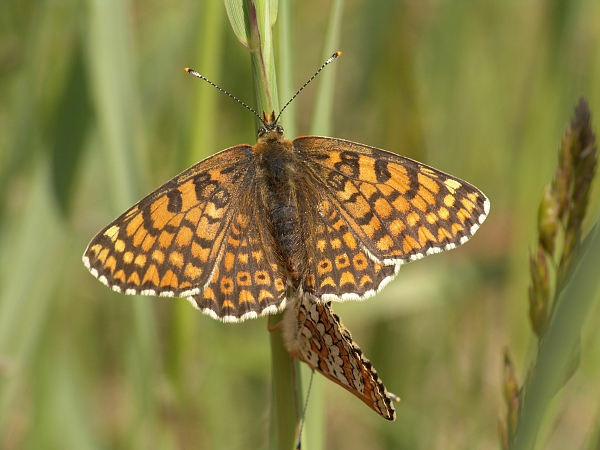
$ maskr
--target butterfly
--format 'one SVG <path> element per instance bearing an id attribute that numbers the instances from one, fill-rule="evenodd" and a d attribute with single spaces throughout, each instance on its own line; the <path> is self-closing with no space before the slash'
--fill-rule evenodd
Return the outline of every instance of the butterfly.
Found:
<path id="1" fill-rule="evenodd" d="M 285 345 L 289 353 L 326 377 L 349 391 L 385 419 L 392 421 L 397 417 L 392 401 L 400 401 L 397 396 L 388 392 L 369 360 L 364 356 L 359 346 L 354 342 L 350 333 L 343 325 L 339 317 L 332 311 L 331 302 L 319 302 L 308 294 L 296 296 L 285 310 L 282 322 L 282 328 Z"/>
<path id="2" fill-rule="evenodd" d="M 90 242 L 83 256 L 83 263 L 96 278 L 118 293 L 186 298 L 198 309 L 216 319 L 226 322 L 235 322 L 283 311 L 295 292 L 303 292 L 318 302 L 360 300 L 375 296 L 398 272 L 401 265 L 463 244 L 473 236 L 488 215 L 490 204 L 485 195 L 471 184 L 424 164 L 375 147 L 331 137 L 305 136 L 287 141 L 274 113 L 262 115 L 256 145 L 241 144 L 224 150 L 195 164 L 141 200 L 100 231 Z M 334 54 L 318 71 L 338 56 Z M 189 68 L 190 73 L 203 77 Z"/>

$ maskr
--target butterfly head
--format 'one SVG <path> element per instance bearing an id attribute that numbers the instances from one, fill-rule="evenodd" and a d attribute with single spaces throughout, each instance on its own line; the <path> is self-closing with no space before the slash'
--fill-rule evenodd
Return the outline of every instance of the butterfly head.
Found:
<path id="1" fill-rule="evenodd" d="M 264 111 L 261 120 L 263 125 L 258 129 L 258 138 L 270 139 L 271 138 L 275 139 L 279 139 L 283 137 L 284 131 L 282 126 L 278 124 L 275 115 L 274 110 L 268 115 Z"/>

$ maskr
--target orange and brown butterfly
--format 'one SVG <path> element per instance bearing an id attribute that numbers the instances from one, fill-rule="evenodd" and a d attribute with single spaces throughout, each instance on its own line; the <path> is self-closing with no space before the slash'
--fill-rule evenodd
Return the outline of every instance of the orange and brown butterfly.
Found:
<path id="1" fill-rule="evenodd" d="M 471 238 L 489 213 L 489 202 L 485 195 L 471 184 L 426 165 L 381 149 L 337 138 L 306 136 L 287 141 L 274 115 L 263 115 L 256 145 L 237 145 L 205 159 L 175 177 L 140 201 L 100 231 L 91 241 L 83 256 L 83 262 L 93 275 L 113 290 L 121 293 L 187 298 L 198 310 L 227 323 L 284 311 L 288 293 L 301 290 L 317 301 L 361 300 L 375 295 L 397 274 L 401 265 L 461 245 Z M 320 69 L 339 56 L 335 53 Z M 185 71 L 204 78 L 191 69 Z"/>
<path id="2" fill-rule="evenodd" d="M 343 325 L 340 319 L 332 310 L 330 302 L 320 302 L 309 294 L 298 295 L 285 310 L 282 325 L 284 340 L 289 353 L 337 384 L 348 390 L 385 419 L 393 421 L 396 417 L 393 401 L 400 401 L 397 396 L 388 392 L 371 363 L 363 354 L 359 346 L 354 342 L 350 333 Z"/>

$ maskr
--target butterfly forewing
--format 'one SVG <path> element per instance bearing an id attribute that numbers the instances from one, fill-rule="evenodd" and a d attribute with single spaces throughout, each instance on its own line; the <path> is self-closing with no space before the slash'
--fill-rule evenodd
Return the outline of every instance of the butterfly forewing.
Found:
<path id="1" fill-rule="evenodd" d="M 451 249 L 465 242 L 473 235 L 485 218 L 489 210 L 489 202 L 483 193 L 473 186 L 438 170 L 401 156 L 379 149 L 339 139 L 309 136 L 294 139 L 294 147 L 303 155 L 312 176 L 325 196 L 339 213 L 370 257 L 384 265 L 399 265 L 435 253 Z M 340 286 L 340 294 L 346 293 Z"/>
<path id="2" fill-rule="evenodd" d="M 185 171 L 143 199 L 98 233 L 87 247 L 83 259 L 92 274 L 115 291 L 132 294 L 191 297 L 198 296 L 192 300 L 193 304 L 214 317 L 229 321 L 277 310 L 284 306 L 281 277 L 273 266 L 272 249 L 257 228 L 260 224 L 249 225 L 249 219 L 255 219 L 256 211 L 241 211 L 243 205 L 258 205 L 258 199 L 249 197 L 257 194 L 253 189 L 254 173 L 251 162 L 252 146 L 240 145 L 226 150 L 204 160 Z M 250 292 L 243 288 L 245 277 L 229 276 L 233 253 L 234 267 L 247 273 L 251 283 L 258 282 L 261 289 Z M 238 283 L 234 289 L 230 289 L 230 281 Z"/>
<path id="3" fill-rule="evenodd" d="M 301 360 L 332 381 L 348 390 L 385 419 L 395 420 L 395 411 L 392 400 L 396 396 L 389 394 L 369 360 L 364 356 L 358 345 L 354 342 L 350 333 L 342 324 L 339 318 L 332 310 L 329 303 L 319 301 L 309 294 L 305 294 L 295 300 L 293 304 L 286 309 L 283 324 L 284 339 L 288 350 L 293 356 Z"/>

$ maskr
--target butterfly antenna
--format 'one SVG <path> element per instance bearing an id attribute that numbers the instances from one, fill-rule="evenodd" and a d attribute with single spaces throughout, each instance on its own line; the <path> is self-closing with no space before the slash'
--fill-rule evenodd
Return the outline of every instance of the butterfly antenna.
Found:
<path id="1" fill-rule="evenodd" d="M 266 125 L 264 121 L 255 110 L 245 103 L 233 95 L 221 88 L 217 85 L 193 69 L 189 68 L 185 68 L 184 71 L 190 74 L 207 82 L 214 87 L 223 93 L 227 95 L 236 101 L 249 110 L 260 120 L 263 125 Z"/>
<path id="2" fill-rule="evenodd" d="M 293 96 L 283 107 L 280 111 L 275 121 L 278 122 L 279 118 L 288 105 L 292 102 L 309 83 L 328 65 L 340 56 L 342 55 L 342 51 L 338 51 L 328 58 L 325 62 L 316 72 Z"/>
<path id="3" fill-rule="evenodd" d="M 301 450 L 301 439 L 303 427 L 305 420 L 306 412 L 310 393 L 313 379 L 314 375 L 314 370 L 311 370 L 311 375 L 307 391 L 306 399 L 305 404 L 303 409 L 301 425 L 300 425 L 297 443 L 296 446 L 296 450 Z"/>

